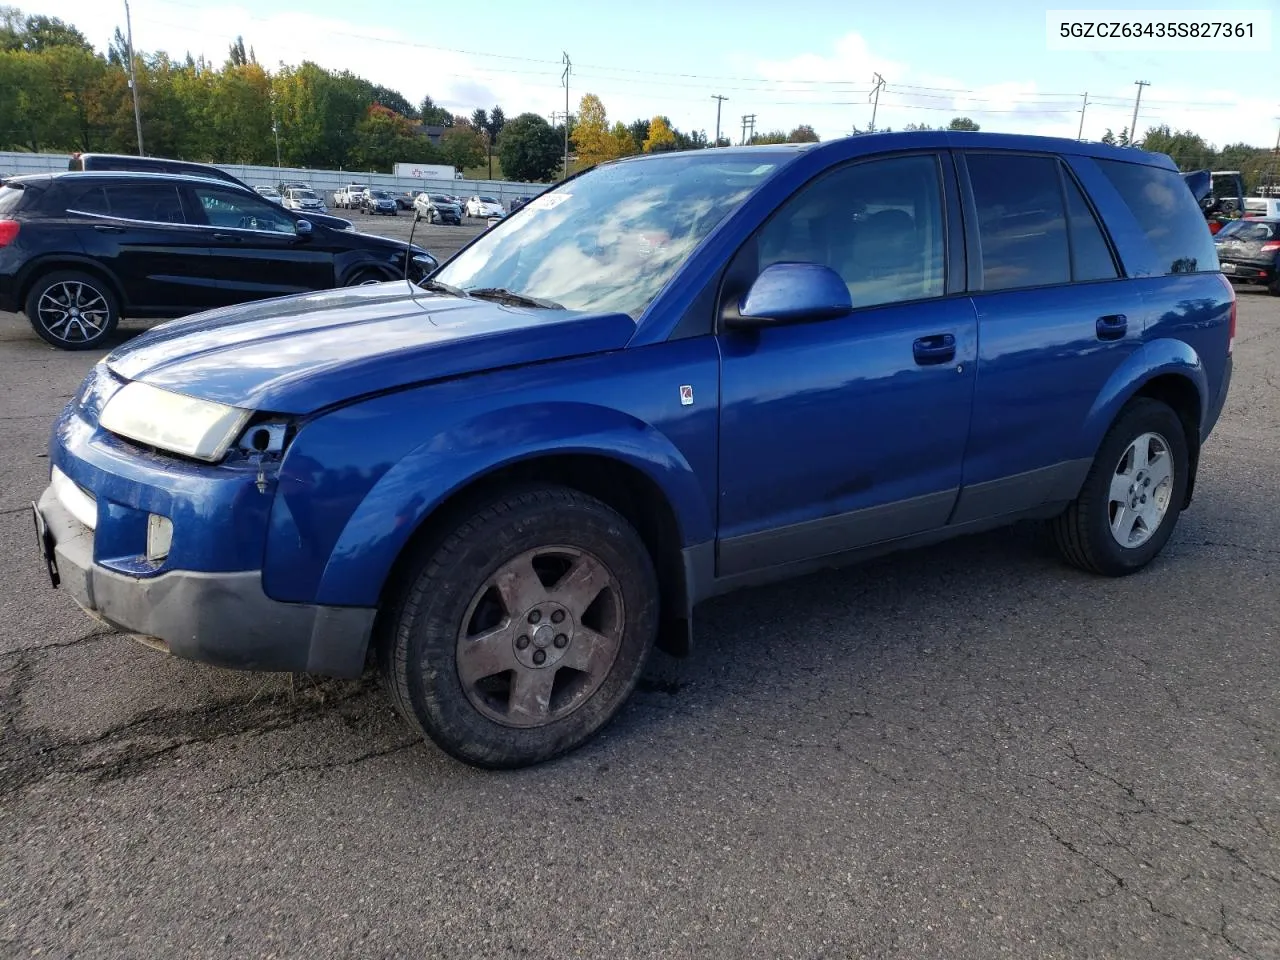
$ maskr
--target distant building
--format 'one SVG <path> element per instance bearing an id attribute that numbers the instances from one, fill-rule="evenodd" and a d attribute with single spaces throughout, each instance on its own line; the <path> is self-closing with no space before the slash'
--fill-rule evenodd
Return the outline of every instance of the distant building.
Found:
<path id="1" fill-rule="evenodd" d="M 419 124 L 415 126 L 417 132 L 426 136 L 433 145 L 440 145 L 442 135 L 447 128 L 443 126 L 435 125 L 423 125 Z"/>

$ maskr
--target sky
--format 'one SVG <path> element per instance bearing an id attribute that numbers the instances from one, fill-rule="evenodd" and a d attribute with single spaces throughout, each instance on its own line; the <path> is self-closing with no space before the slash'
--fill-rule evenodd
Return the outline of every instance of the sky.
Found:
<path id="1" fill-rule="evenodd" d="M 1101 6 L 1067 0 L 904 0 L 898 3 L 853 3 L 848 0 L 649 0 L 624 7 L 570 0 L 495 1 L 441 6 L 362 3 L 339 0 L 262 0 L 214 5 L 193 0 L 131 0 L 135 49 L 226 60 L 227 47 L 239 33 L 268 69 L 306 59 L 397 89 L 416 105 L 426 95 L 458 114 L 500 104 L 508 118 L 530 111 L 547 117 L 566 108 L 562 57 L 570 57 L 570 110 L 587 91 L 601 97 L 611 122 L 665 114 L 679 129 L 716 132 L 716 94 L 723 95 L 721 131 L 738 142 L 745 114 L 754 114 L 757 132 L 810 124 L 825 141 L 871 125 L 873 74 L 884 77 L 874 125 L 899 129 L 909 123 L 944 124 L 955 116 L 969 116 L 985 130 L 1076 137 L 1084 106 L 1083 137 L 1091 140 L 1130 125 L 1138 79 L 1145 81 L 1137 129 L 1159 124 L 1193 130 L 1218 147 L 1234 142 L 1273 147 L 1280 127 L 1280 39 L 1267 52 L 1050 50 L 1045 11 Z M 0 0 L 72 22 L 102 51 L 124 19 L 124 0 Z M 1272 10 L 1274 34 L 1280 37 L 1279 0 L 1123 0 L 1125 9 Z"/>

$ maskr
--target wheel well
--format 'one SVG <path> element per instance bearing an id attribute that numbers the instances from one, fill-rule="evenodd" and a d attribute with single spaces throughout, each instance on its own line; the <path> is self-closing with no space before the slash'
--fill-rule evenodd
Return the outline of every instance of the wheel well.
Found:
<path id="1" fill-rule="evenodd" d="M 391 595 L 403 586 L 409 559 L 437 539 L 481 501 L 515 485 L 551 484 L 569 487 L 601 501 L 619 512 L 636 530 L 650 552 L 659 584 L 662 610 L 658 646 L 666 652 L 679 657 L 688 653 L 687 598 L 679 527 L 673 509 L 658 485 L 638 469 L 607 456 L 567 454 L 532 458 L 511 464 L 475 479 L 443 501 L 412 535 L 397 557 L 383 593 L 382 609 L 387 609 Z"/>
<path id="2" fill-rule="evenodd" d="M 1197 474 L 1200 446 L 1201 400 L 1197 387 L 1188 378 L 1175 374 L 1164 374 L 1146 382 L 1134 396 L 1151 398 L 1164 403 L 1174 410 L 1183 426 L 1188 449 L 1190 468 L 1184 507 L 1190 504 Z"/>
<path id="3" fill-rule="evenodd" d="M 18 291 L 18 303 L 20 308 L 25 310 L 26 300 L 32 288 L 40 278 L 52 272 L 67 270 L 74 270 L 92 275 L 108 286 L 116 298 L 122 315 L 127 305 L 127 301 L 120 286 L 110 273 L 95 264 L 74 260 L 46 260 L 40 262 L 31 269 Z"/>

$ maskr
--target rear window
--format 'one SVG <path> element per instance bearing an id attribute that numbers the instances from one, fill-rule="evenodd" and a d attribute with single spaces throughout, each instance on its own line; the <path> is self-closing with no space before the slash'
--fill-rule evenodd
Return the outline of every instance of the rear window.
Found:
<path id="1" fill-rule="evenodd" d="M 25 195 L 25 190 L 16 186 L 7 185 L 0 188 L 0 215 L 6 215 L 17 211 Z"/>
<path id="2" fill-rule="evenodd" d="M 1181 176 L 1173 170 L 1119 161 L 1101 159 L 1094 161 L 1115 187 L 1139 224 L 1158 259 L 1160 269 L 1167 275 L 1171 274 L 1219 271 L 1219 265 L 1212 235 L 1207 228 L 1203 214 Z"/>
<path id="3" fill-rule="evenodd" d="M 1228 239 L 1244 242 L 1261 242 L 1269 240 L 1280 235 L 1280 224 L 1264 221 L 1258 221 L 1238 220 L 1226 225 L 1218 232 L 1217 237 L 1221 239 Z"/>

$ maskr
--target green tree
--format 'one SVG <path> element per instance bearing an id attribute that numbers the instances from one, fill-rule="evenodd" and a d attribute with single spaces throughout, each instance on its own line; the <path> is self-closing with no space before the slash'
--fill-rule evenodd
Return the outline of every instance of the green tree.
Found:
<path id="1" fill-rule="evenodd" d="M 1101 139 L 1101 142 L 1108 145 L 1116 145 L 1116 137 L 1111 128 L 1107 128 Z"/>
<path id="2" fill-rule="evenodd" d="M 976 132 L 980 130 L 980 126 L 970 118 L 966 117 L 957 117 L 952 119 L 948 125 L 947 129 L 954 131 L 963 131 Z"/>
<path id="3" fill-rule="evenodd" d="M 648 123 L 648 135 L 643 143 L 642 150 L 647 153 L 668 151 L 676 149 L 676 138 L 666 118 L 661 116 L 655 116 Z"/>
<path id="4" fill-rule="evenodd" d="M 26 17 L 19 32 L 21 48 L 31 53 L 41 53 L 56 47 L 70 46 L 88 52 L 92 52 L 93 47 L 78 29 L 58 18 L 39 15 Z"/>
<path id="5" fill-rule="evenodd" d="M 411 120 L 416 120 L 420 117 L 417 109 L 399 92 L 384 86 L 378 85 L 371 88 L 372 102 L 387 108 Z"/>
<path id="6" fill-rule="evenodd" d="M 455 123 L 455 118 L 448 110 L 435 104 L 433 98 L 429 96 L 424 97 L 419 108 L 419 114 L 424 125 L 433 126 L 453 127 Z"/>
<path id="7" fill-rule="evenodd" d="M 639 153 L 643 151 L 645 142 L 649 136 L 650 121 L 646 119 L 639 119 L 632 122 L 628 128 L 632 138 L 634 146 L 633 153 Z"/>
<path id="8" fill-rule="evenodd" d="M 903 132 L 926 131 L 931 131 L 936 129 L 926 124 L 918 123 L 908 123 L 903 128 Z"/>
<path id="9" fill-rule="evenodd" d="M 788 136 L 783 130 L 775 130 L 770 132 L 754 134 L 750 138 L 749 143 L 754 144 L 779 144 L 788 142 Z"/>
<path id="10" fill-rule="evenodd" d="M 455 125 L 446 129 L 441 139 L 440 152 L 444 161 L 461 170 L 475 167 L 484 162 L 486 155 L 486 145 L 483 136 L 469 125 Z"/>
<path id="11" fill-rule="evenodd" d="M 396 162 L 429 163 L 439 159 L 439 154 L 425 135 L 421 134 L 409 119 L 381 105 L 373 104 L 367 108 L 367 115 L 356 127 L 356 138 L 352 158 L 354 164 L 362 169 L 390 172 Z"/>
<path id="12" fill-rule="evenodd" d="M 639 152 L 631 132 L 622 122 L 618 121 L 612 126 L 611 136 L 614 141 L 614 157 L 630 156 Z"/>
<path id="13" fill-rule="evenodd" d="M 793 129 L 787 137 L 787 142 L 798 143 L 812 143 L 821 142 L 812 125 L 802 124 Z"/>
<path id="14" fill-rule="evenodd" d="M 547 182 L 554 178 L 561 160 L 562 143 L 556 131 L 541 116 L 531 113 L 524 113 L 506 122 L 498 147 L 498 153 L 505 177 L 512 180 L 531 182 Z"/>

